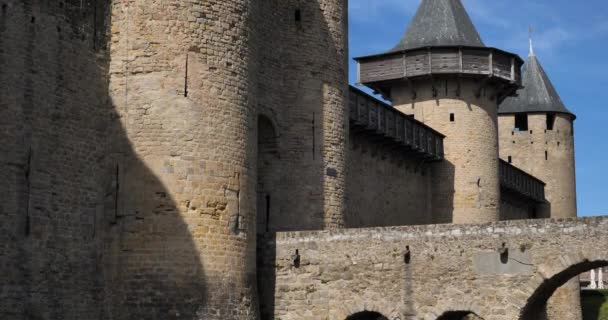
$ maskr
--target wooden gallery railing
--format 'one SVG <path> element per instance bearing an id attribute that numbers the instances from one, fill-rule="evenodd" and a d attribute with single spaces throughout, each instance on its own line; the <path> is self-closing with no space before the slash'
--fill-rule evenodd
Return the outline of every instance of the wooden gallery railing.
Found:
<path id="1" fill-rule="evenodd" d="M 500 160 L 500 181 L 501 187 L 520 194 L 526 197 L 541 203 L 545 202 L 545 183 L 531 175 L 505 161 Z"/>
<path id="2" fill-rule="evenodd" d="M 443 160 L 444 155 L 443 142 L 444 136 L 438 132 L 409 116 L 402 113 L 391 106 L 353 87 L 350 87 L 349 94 L 349 116 L 351 128 L 354 130 L 363 132 L 383 138 L 387 142 L 393 143 L 401 148 L 406 152 L 411 153 L 431 161 Z"/>
<path id="3" fill-rule="evenodd" d="M 521 74 L 520 69 L 523 63 L 520 58 L 515 55 L 493 48 L 447 47 L 433 47 L 422 49 L 390 53 L 379 55 L 357 58 L 359 65 L 359 83 L 369 83 L 436 74 L 486 75 L 491 76 L 512 82 L 520 82 Z"/>

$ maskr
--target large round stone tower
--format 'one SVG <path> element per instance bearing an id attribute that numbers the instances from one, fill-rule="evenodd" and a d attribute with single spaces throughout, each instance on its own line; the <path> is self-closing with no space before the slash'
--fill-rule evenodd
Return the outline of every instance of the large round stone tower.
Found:
<path id="1" fill-rule="evenodd" d="M 115 209 L 115 223 L 111 228 L 105 254 L 108 308 L 114 319 L 250 319 L 257 315 L 255 268 L 255 129 L 256 125 L 254 56 L 256 44 L 252 42 L 253 0 L 205 1 L 115 1 L 111 11 L 110 66 L 110 95 L 119 114 L 129 146 L 116 145 L 114 163 L 118 193 Z M 125 155 L 126 148 L 133 148 L 131 155 Z"/>
<path id="2" fill-rule="evenodd" d="M 434 187 L 432 208 L 436 222 L 481 223 L 499 220 L 500 191 L 499 178 L 497 111 L 499 102 L 516 91 L 520 84 L 520 69 L 523 62 L 517 55 L 485 46 L 476 30 L 460 0 L 423 0 L 406 33 L 396 47 L 386 53 L 359 58 L 359 82 L 372 88 L 391 101 L 397 109 L 416 118 L 445 135 L 445 160 L 434 167 Z"/>
<path id="3" fill-rule="evenodd" d="M 575 170 L 574 131 L 574 121 L 577 117 L 566 108 L 535 54 L 531 44 L 529 57 L 525 65 L 522 79 L 524 88 L 518 91 L 519 96 L 506 99 L 499 109 L 500 157 L 542 180 L 546 183 L 545 193 L 548 204 L 544 212 L 539 212 L 539 217 L 568 218 L 577 216 Z"/>

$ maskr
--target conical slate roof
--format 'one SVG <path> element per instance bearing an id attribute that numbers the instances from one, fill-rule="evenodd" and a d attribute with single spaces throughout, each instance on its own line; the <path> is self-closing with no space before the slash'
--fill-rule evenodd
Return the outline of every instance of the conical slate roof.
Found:
<path id="1" fill-rule="evenodd" d="M 461 46 L 484 47 L 483 42 L 460 0 L 423 0 L 418 10 L 401 41 L 397 45 L 391 52 L 395 51 L 406 50 L 423 47 L 438 46 Z"/>
<path id="2" fill-rule="evenodd" d="M 538 112 L 547 113 L 563 113 L 575 115 L 566 108 L 546 73 L 531 49 L 530 55 L 524 67 L 522 78 L 522 84 L 524 88 L 518 91 L 518 96 L 508 98 L 499 106 L 499 114 L 526 113 Z"/>

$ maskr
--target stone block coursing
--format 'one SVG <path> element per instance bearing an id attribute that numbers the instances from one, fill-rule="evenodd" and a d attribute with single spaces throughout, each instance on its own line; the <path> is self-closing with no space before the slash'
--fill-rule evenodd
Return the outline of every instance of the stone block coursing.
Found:
<path id="1" fill-rule="evenodd" d="M 282 319 L 343 319 L 352 314 L 366 310 L 379 312 L 389 318 L 434 320 L 446 311 L 470 311 L 487 320 L 509 320 L 520 319 L 520 312 L 528 305 L 533 305 L 539 291 L 546 290 L 553 292 L 560 285 L 553 282 L 561 273 L 574 275 L 591 268 L 593 263 L 608 265 L 608 217 L 565 220 L 526 220 L 477 225 L 442 225 L 361 229 L 348 229 L 333 231 L 279 233 L 264 240 L 266 265 L 260 270 L 262 277 L 274 277 L 274 317 Z M 297 248 L 301 257 L 299 268 L 293 265 L 291 258 Z M 480 269 L 475 261 L 495 260 Z M 404 253 L 409 249 L 409 259 L 404 259 Z M 504 245 L 507 255 L 500 256 Z M 563 319 L 576 318 L 565 314 Z M 492 265 L 500 267 L 491 271 Z"/>

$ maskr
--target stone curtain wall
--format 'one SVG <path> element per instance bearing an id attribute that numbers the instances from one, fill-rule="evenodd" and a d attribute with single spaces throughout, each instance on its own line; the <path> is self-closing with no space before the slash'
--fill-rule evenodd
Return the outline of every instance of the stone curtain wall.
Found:
<path id="1" fill-rule="evenodd" d="M 486 320 L 519 320 L 522 310 L 528 310 L 530 317 L 520 319 L 542 319 L 547 298 L 561 285 L 579 273 L 608 264 L 608 217 L 565 220 L 512 221 L 480 225 L 440 225 L 413 227 L 396 227 L 369 229 L 348 229 L 333 231 L 278 233 L 274 239 L 264 239 L 266 263 L 259 274 L 275 279 L 273 308 L 275 319 L 323 319 L 342 320 L 353 314 L 366 310 L 380 313 L 391 319 L 414 319 L 435 320 L 447 311 L 469 311 Z M 300 254 L 297 268 L 293 265 L 296 248 Z M 568 314 L 561 319 L 571 319 Z"/>
<path id="2" fill-rule="evenodd" d="M 402 150 L 396 149 L 389 145 L 383 145 L 363 134 L 351 134 L 349 142 L 350 146 L 348 211 L 345 221 L 348 228 L 391 226 L 429 224 L 433 223 L 433 218 L 431 214 L 432 199 L 431 185 L 432 181 L 431 164 L 427 163 L 420 159 L 413 158 Z"/>
<path id="3" fill-rule="evenodd" d="M 501 220 L 514 220 L 533 219 L 541 217 L 542 204 L 537 203 L 532 200 L 512 191 L 501 188 L 501 199 L 500 214 Z"/>

